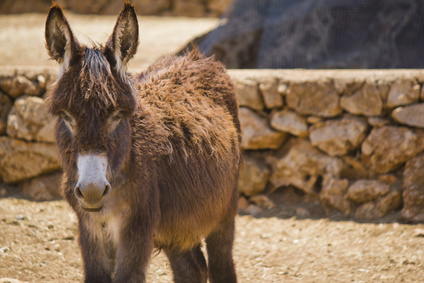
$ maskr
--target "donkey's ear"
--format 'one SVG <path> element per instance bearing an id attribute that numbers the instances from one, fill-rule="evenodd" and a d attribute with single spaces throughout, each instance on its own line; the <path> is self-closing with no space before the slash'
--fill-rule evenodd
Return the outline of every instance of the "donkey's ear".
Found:
<path id="1" fill-rule="evenodd" d="M 45 31 L 46 47 L 48 51 L 50 57 L 60 63 L 63 71 L 67 71 L 71 63 L 77 55 L 80 48 L 78 42 L 74 37 L 71 30 L 69 25 L 60 7 L 55 3 L 51 8 L 48 15 L 46 22 Z"/>
<path id="2" fill-rule="evenodd" d="M 126 71 L 126 66 L 128 62 L 135 54 L 137 50 L 139 33 L 137 17 L 134 8 L 134 6 L 127 1 L 125 1 L 124 7 L 119 16 L 115 25 L 113 32 L 108 41 L 105 47 L 104 52 L 112 67 L 117 69 L 118 73 L 122 73 Z"/>

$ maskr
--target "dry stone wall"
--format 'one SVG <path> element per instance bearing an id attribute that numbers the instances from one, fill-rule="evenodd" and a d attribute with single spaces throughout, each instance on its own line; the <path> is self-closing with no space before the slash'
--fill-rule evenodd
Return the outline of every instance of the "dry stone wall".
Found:
<path id="1" fill-rule="evenodd" d="M 410 70 L 230 70 L 230 74 L 233 79 L 240 106 L 240 116 L 243 133 L 244 164 L 239 179 L 240 194 L 251 201 L 276 190 L 295 189 L 320 201 L 328 213 L 338 212 L 357 219 L 371 219 L 383 217 L 394 210 L 401 209 L 403 218 L 412 222 L 424 222 L 424 92 L 422 88 L 424 81 L 424 71 Z M 38 200 L 43 200 L 60 197 L 60 165 L 53 137 L 54 120 L 46 114 L 43 103 L 43 96 L 56 77 L 56 69 L 0 68 L 0 178 L 3 185 L 12 184 L 19 186 L 26 195 Z"/>
<path id="2" fill-rule="evenodd" d="M 422 222 L 424 218 L 424 120 L 424 72 L 416 70 L 231 70 L 239 100 L 241 121 L 244 133 L 243 138 L 245 161 L 239 182 L 240 192 L 247 198 L 293 187 L 319 199 L 328 213 L 339 212 L 357 219 L 369 219 L 380 218 L 397 209 L 401 209 L 403 217 L 410 222 Z"/>

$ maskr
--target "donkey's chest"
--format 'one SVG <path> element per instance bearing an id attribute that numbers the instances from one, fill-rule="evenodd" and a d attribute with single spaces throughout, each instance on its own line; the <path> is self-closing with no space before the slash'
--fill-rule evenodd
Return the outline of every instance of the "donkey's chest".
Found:
<path id="1" fill-rule="evenodd" d="M 89 215 L 87 228 L 89 229 L 91 235 L 95 238 L 108 245 L 117 246 L 119 241 L 122 227 L 122 220 L 119 215 L 111 214 L 107 212 L 94 213 Z"/>

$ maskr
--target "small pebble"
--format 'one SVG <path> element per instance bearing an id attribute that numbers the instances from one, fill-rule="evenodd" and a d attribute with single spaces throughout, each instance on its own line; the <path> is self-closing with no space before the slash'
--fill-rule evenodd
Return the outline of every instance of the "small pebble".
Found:
<path id="1" fill-rule="evenodd" d="M 297 207 L 299 208 L 296 208 L 296 216 L 301 217 L 308 217 L 312 214 L 306 209 L 301 207 Z"/>
<path id="2" fill-rule="evenodd" d="M 259 216 L 263 211 L 263 209 L 258 206 L 251 204 L 245 209 L 245 211 L 246 213 L 251 215 L 254 216 Z"/>
<path id="3" fill-rule="evenodd" d="M 415 236 L 416 237 L 424 237 L 424 229 L 420 228 L 417 228 L 417 230 L 416 228 L 414 232 Z"/>
<path id="4" fill-rule="evenodd" d="M 20 214 L 16 216 L 16 219 L 22 221 L 23 220 L 27 220 L 26 216 L 21 214 Z"/>
<path id="5" fill-rule="evenodd" d="M 2 253 L 6 253 L 10 251 L 10 248 L 8 246 L 4 246 L 0 248 L 0 252 Z"/>

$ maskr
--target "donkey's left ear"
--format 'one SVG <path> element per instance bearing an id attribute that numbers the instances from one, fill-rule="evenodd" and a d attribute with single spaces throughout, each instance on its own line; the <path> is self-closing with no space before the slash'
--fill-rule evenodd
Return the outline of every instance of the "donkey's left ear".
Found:
<path id="1" fill-rule="evenodd" d="M 134 6 L 127 1 L 125 1 L 124 7 L 119 16 L 115 25 L 114 30 L 105 47 L 104 52 L 112 67 L 115 67 L 119 73 L 125 72 L 127 63 L 135 54 L 137 50 L 139 33 L 137 17 L 134 8 Z"/>
<path id="2" fill-rule="evenodd" d="M 48 15 L 46 22 L 45 31 L 46 47 L 49 54 L 51 58 L 57 61 L 61 66 L 62 72 L 67 71 L 72 62 L 78 57 L 80 47 L 75 37 L 74 37 L 70 27 L 60 7 L 55 3 L 51 8 Z"/>

